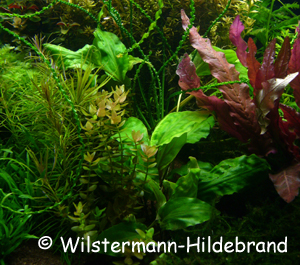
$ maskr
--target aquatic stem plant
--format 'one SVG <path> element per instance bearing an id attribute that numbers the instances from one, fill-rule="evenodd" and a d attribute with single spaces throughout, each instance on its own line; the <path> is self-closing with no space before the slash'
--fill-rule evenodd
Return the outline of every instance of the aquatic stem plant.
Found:
<path id="1" fill-rule="evenodd" d="M 98 26 L 103 30 L 101 20 L 105 7 L 119 28 L 125 41 L 125 36 L 129 39 L 131 47 L 126 48 L 128 53 L 133 52 L 137 50 L 140 55 L 146 64 L 150 75 L 150 82 L 147 89 L 141 80 L 140 71 L 142 67 L 136 68 L 136 73 L 133 80 L 139 80 L 133 84 L 134 101 L 135 101 L 134 107 L 136 112 L 136 116 L 141 117 L 144 123 L 147 124 L 148 129 L 152 130 L 155 126 L 165 115 L 168 111 L 171 97 L 165 97 L 167 93 L 166 88 L 167 84 L 166 79 L 166 67 L 172 62 L 177 62 L 179 53 L 181 50 L 187 38 L 189 29 L 195 19 L 195 2 L 192 0 L 190 2 L 190 9 L 191 25 L 189 25 L 188 29 L 182 36 L 175 50 L 173 51 L 158 23 L 161 18 L 164 5 L 162 0 L 158 1 L 158 9 L 155 14 L 155 19 L 152 19 L 142 7 L 136 2 L 132 0 L 129 1 L 130 17 L 129 32 L 123 24 L 121 16 L 117 10 L 113 6 L 111 0 L 104 0 L 102 8 L 99 14 L 98 19 L 90 12 L 75 4 L 61 0 L 55 0 L 48 6 L 43 8 L 41 11 L 30 14 L 22 15 L 1 13 L 1 15 L 11 17 L 15 16 L 21 18 L 30 18 L 41 14 L 58 3 L 75 8 L 84 12 L 96 22 Z M 142 43 L 151 35 L 149 34 L 155 30 L 159 35 L 162 42 L 162 62 L 158 69 L 150 60 L 151 50 L 147 55 L 142 48 Z M 140 40 L 136 41 L 133 36 L 133 7 L 136 7 L 139 12 L 150 22 L 148 29 L 142 36 Z M 212 26 L 226 13 L 230 5 L 231 1 L 229 0 L 224 10 L 211 25 Z M 142 105 L 138 97 L 140 94 L 142 98 Z M 171 55 L 168 57 L 166 53 L 168 51 Z M 139 90 L 135 89 L 138 85 Z M 211 27 L 205 32 L 207 33 Z M 154 106 L 150 103 L 154 102 Z"/>
<path id="2" fill-rule="evenodd" d="M 67 196 L 64 197 L 61 201 L 56 203 L 50 207 L 47 207 L 47 208 L 40 211 L 39 210 L 38 213 L 46 211 L 50 209 L 52 209 L 63 203 L 64 201 L 73 196 L 73 190 L 76 185 L 77 179 L 79 178 L 81 170 L 81 165 L 83 161 L 84 157 L 84 153 L 85 145 L 81 136 L 80 133 L 81 132 L 80 123 L 77 112 L 73 103 L 69 98 L 62 86 L 54 68 L 52 66 L 50 61 L 35 47 L 29 42 L 8 29 L 2 26 L 1 22 L 0 24 L 0 28 L 12 35 L 19 40 L 23 42 L 38 54 L 48 66 L 51 71 L 51 75 L 54 79 L 60 91 L 63 95 L 65 99 L 71 107 L 72 113 L 73 113 L 77 128 L 78 138 L 81 145 L 79 149 L 81 159 L 80 159 L 77 167 L 76 172 L 77 177 L 73 179 L 73 183 L 72 183 L 70 191 Z"/>

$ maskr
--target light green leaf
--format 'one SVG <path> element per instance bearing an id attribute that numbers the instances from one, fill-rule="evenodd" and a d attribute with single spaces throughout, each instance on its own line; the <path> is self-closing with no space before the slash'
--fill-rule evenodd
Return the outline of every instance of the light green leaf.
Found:
<path id="1" fill-rule="evenodd" d="M 190 161 L 185 165 L 184 165 L 179 168 L 177 168 L 171 171 L 169 179 L 172 179 L 173 174 L 180 174 L 178 175 L 183 176 L 187 174 L 188 174 L 188 168 L 192 166 L 191 165 L 192 161 Z M 207 162 L 197 161 L 197 163 L 202 172 L 209 172 L 213 169 L 213 165 Z"/>
<path id="2" fill-rule="evenodd" d="M 81 68 L 85 70 L 91 62 L 91 56 L 97 52 L 96 48 L 92 45 L 86 45 L 81 49 L 80 49 L 75 52 L 61 46 L 50 44 L 46 43 L 48 44 L 44 44 L 44 46 L 47 50 L 51 52 L 53 58 L 58 66 L 63 67 L 66 69 L 73 68 Z M 102 65 L 100 61 L 93 61 L 93 68 L 97 67 L 101 67 Z"/>
<path id="3" fill-rule="evenodd" d="M 187 135 L 187 139 L 186 143 L 194 144 L 195 143 L 199 141 L 200 139 L 205 138 L 209 135 L 210 131 L 210 129 L 214 126 L 215 122 L 215 120 L 213 116 L 210 116 L 200 124 L 196 123 L 194 127 Z"/>
<path id="4" fill-rule="evenodd" d="M 137 118 L 133 117 L 129 117 L 131 118 L 127 119 L 123 126 L 121 128 L 120 136 L 119 134 L 115 134 L 115 135 L 111 137 L 118 139 L 116 140 L 120 141 L 119 137 L 121 136 L 123 142 L 124 141 L 130 141 L 130 138 L 132 138 L 131 134 L 133 130 L 137 132 L 138 131 L 143 134 L 142 142 L 143 140 L 145 144 L 148 144 L 149 140 L 148 132 L 146 127 L 145 126 L 142 121 L 141 121 Z"/>
<path id="5" fill-rule="evenodd" d="M 94 33 L 95 38 L 93 44 L 99 51 L 92 58 L 92 62 L 95 63 L 101 62 L 105 71 L 108 75 L 112 76 L 113 79 L 122 83 L 124 82 L 126 73 L 129 68 L 129 57 L 126 52 L 126 48 L 125 46 L 116 35 L 110 32 L 103 31 L 100 29 L 96 29 Z"/>
<path id="6" fill-rule="evenodd" d="M 131 55 L 129 55 L 129 65 L 128 70 L 131 70 L 135 64 L 142 63 L 144 60 L 140 58 L 136 57 L 134 57 Z"/>
<path id="7" fill-rule="evenodd" d="M 177 186 L 176 183 L 166 180 L 163 180 L 163 186 L 164 192 L 169 199 L 172 195 L 174 191 Z"/>
<path id="8" fill-rule="evenodd" d="M 150 144 L 153 145 L 159 146 L 170 143 L 173 138 L 179 137 L 185 133 L 187 133 L 187 142 L 193 142 L 207 136 L 208 135 L 207 128 L 207 122 L 203 122 L 209 117 L 209 113 L 205 111 L 185 111 L 183 112 L 177 112 L 168 114 L 164 119 L 159 122 L 154 131 L 151 138 Z M 194 132 L 200 133 L 203 125 L 203 133 L 199 135 L 198 139 L 197 138 Z"/>
<path id="9" fill-rule="evenodd" d="M 237 71 L 240 73 L 239 78 L 248 78 L 248 72 L 247 68 L 242 65 L 239 60 L 237 56 L 235 51 L 230 49 L 226 49 L 226 50 L 213 46 L 213 49 L 219 52 L 223 52 L 225 55 L 226 59 L 230 64 L 234 64 Z M 200 76 L 211 75 L 210 68 L 209 70 L 209 65 L 205 62 L 204 62 L 200 56 L 197 51 L 194 61 L 193 61 L 195 65 L 197 75 Z M 194 54 L 193 53 L 189 56 L 192 58 Z"/>

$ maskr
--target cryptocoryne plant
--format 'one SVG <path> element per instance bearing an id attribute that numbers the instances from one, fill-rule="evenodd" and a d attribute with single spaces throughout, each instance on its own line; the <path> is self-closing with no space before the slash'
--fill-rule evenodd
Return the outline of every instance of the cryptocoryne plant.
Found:
<path id="1" fill-rule="evenodd" d="M 237 48 L 237 55 L 243 66 L 248 68 L 249 85 L 253 88 L 253 100 L 250 96 L 248 84 L 239 82 L 239 74 L 233 65 L 228 63 L 224 54 L 213 49 L 209 40 L 200 37 L 195 28 L 190 29 L 190 41 L 192 45 L 198 52 L 204 61 L 209 64 L 211 74 L 221 83 L 219 87 L 224 99 L 213 96 L 206 96 L 200 88 L 200 79 L 196 74 L 196 69 L 187 54 L 179 64 L 177 73 L 180 77 L 179 84 L 183 90 L 195 89 L 198 91 L 188 92 L 196 97 L 198 106 L 215 112 L 221 128 L 244 143 L 250 141 L 249 150 L 261 156 L 267 156 L 272 153 L 285 153 L 285 159 L 281 159 L 281 165 L 276 169 L 278 173 L 270 176 L 280 196 L 288 202 L 292 201 L 298 193 L 300 182 L 298 177 L 299 159 L 299 149 L 294 141 L 297 137 L 297 130 L 291 131 L 292 128 L 296 128 L 298 123 L 296 110 L 283 105 L 279 105 L 279 100 L 286 86 L 290 83 L 294 90 L 295 100 L 299 103 L 298 94 L 299 79 L 298 75 L 299 67 L 297 59 L 299 55 L 298 51 L 299 39 L 295 42 L 292 55 L 290 49 L 290 43 L 287 37 L 275 61 L 275 39 L 270 43 L 265 52 L 262 65 L 255 59 L 256 47 L 252 39 L 248 39 L 248 45 L 243 40 L 240 35 L 244 28 L 238 16 L 233 23 L 230 30 L 230 39 Z M 189 23 L 189 19 L 182 10 L 182 21 L 184 30 Z M 284 113 L 285 122 L 278 112 L 279 106 Z M 250 51 L 246 52 L 247 46 Z"/>

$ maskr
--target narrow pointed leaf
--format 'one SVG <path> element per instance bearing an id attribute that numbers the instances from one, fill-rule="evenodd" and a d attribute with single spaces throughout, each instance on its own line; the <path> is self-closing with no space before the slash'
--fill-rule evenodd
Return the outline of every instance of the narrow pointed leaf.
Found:
<path id="1" fill-rule="evenodd" d="M 293 46 L 291 57 L 289 63 L 288 73 L 300 72 L 300 38 L 298 38 L 295 42 Z M 299 108 L 300 106 L 300 75 L 298 75 L 290 84 L 294 91 L 295 100 Z"/>
<path id="2" fill-rule="evenodd" d="M 258 90 L 262 89 L 262 83 L 275 77 L 275 70 L 274 63 L 275 51 L 276 39 L 273 39 L 269 44 L 264 53 L 264 56 L 262 64 L 257 73 L 255 84 L 254 88 Z"/>
<path id="3" fill-rule="evenodd" d="M 233 44 L 233 45 L 237 47 L 236 53 L 239 59 L 243 66 L 247 67 L 247 53 L 246 51 L 247 47 L 247 43 L 242 39 L 241 34 L 244 29 L 244 27 L 242 23 L 239 18 L 240 16 L 238 15 L 235 19 L 230 27 L 229 36 L 229 38 Z"/>
<path id="4" fill-rule="evenodd" d="M 291 55 L 290 41 L 288 35 L 284 40 L 284 42 L 278 55 L 276 59 L 274 67 L 275 69 L 275 77 L 280 78 L 284 78 L 286 77 L 288 68 L 289 62 Z"/>
<path id="5" fill-rule="evenodd" d="M 249 87 L 245 84 L 239 84 L 235 83 L 221 86 L 218 88 L 222 91 L 225 103 L 229 106 L 229 114 L 233 122 L 243 136 L 242 138 L 246 141 L 254 134 L 259 134 L 260 128 L 256 118 L 255 105 L 249 95 Z M 198 33 L 195 27 L 191 27 L 189 34 L 191 44 L 198 52 L 204 61 L 208 63 L 212 74 L 219 82 L 225 82 L 239 80 L 239 74 L 233 65 L 227 62 L 224 53 L 215 51 L 212 47 L 209 39 L 202 38 Z M 184 30 L 189 25 L 189 19 L 182 9 L 181 15 Z M 210 109 L 215 110 L 215 106 L 211 104 L 210 100 L 202 96 L 200 100 L 204 100 Z M 218 115 L 218 120 L 220 123 L 220 119 Z M 217 112 L 217 115 L 222 114 Z"/>
<path id="6" fill-rule="evenodd" d="M 247 54 L 248 75 L 249 80 L 252 87 L 255 88 L 257 73 L 260 67 L 260 63 L 256 60 L 255 55 L 257 51 L 257 48 L 252 38 L 249 38 L 248 41 L 248 45 L 249 51 Z M 256 91 L 254 88 L 253 94 L 256 95 Z"/>

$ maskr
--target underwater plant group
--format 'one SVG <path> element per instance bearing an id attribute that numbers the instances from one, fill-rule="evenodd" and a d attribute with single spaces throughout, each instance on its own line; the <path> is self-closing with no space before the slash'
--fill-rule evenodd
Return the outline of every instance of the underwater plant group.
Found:
<path id="1" fill-rule="evenodd" d="M 115 242 L 118 246 L 115 251 L 100 247 L 96 253 L 104 255 L 106 264 L 213 264 L 214 255 L 201 257 L 194 251 L 190 254 L 179 252 L 142 253 L 138 247 L 119 247 L 122 242 L 147 244 L 156 247 L 163 241 L 180 243 L 188 237 L 192 239 L 228 234 L 232 237 L 231 226 L 236 227 L 235 236 L 245 236 L 241 226 L 252 221 L 237 210 L 231 220 L 221 202 L 245 197 L 254 190 L 260 193 L 261 200 L 276 200 L 268 210 L 277 209 L 277 204 L 298 210 L 300 158 L 300 31 L 299 16 L 292 11 L 300 5 L 280 3 L 280 8 L 275 8 L 275 0 L 260 1 L 256 0 L 162 1 L 105 0 L 97 2 L 89 0 L 17 1 L 0 1 L 0 263 L 6 264 L 22 241 L 29 239 L 38 242 L 47 235 L 52 238 L 52 249 L 61 251 L 63 262 L 73 265 L 80 251 L 62 247 L 62 238 L 80 240 L 84 249 L 96 242 Z M 249 259 L 254 263 L 273 264 L 287 257 L 263 253 L 254 253 Z M 248 257 L 223 253 L 214 264 L 245 263 Z M 293 251 L 288 253 L 291 261 L 298 258 L 295 243 Z M 265 240 L 280 242 L 285 238 L 273 235 Z M 294 212 L 290 223 L 292 228 L 298 217 Z M 252 216 L 258 212 L 258 206 L 253 206 Z M 256 223 L 253 230 L 260 231 Z"/>

